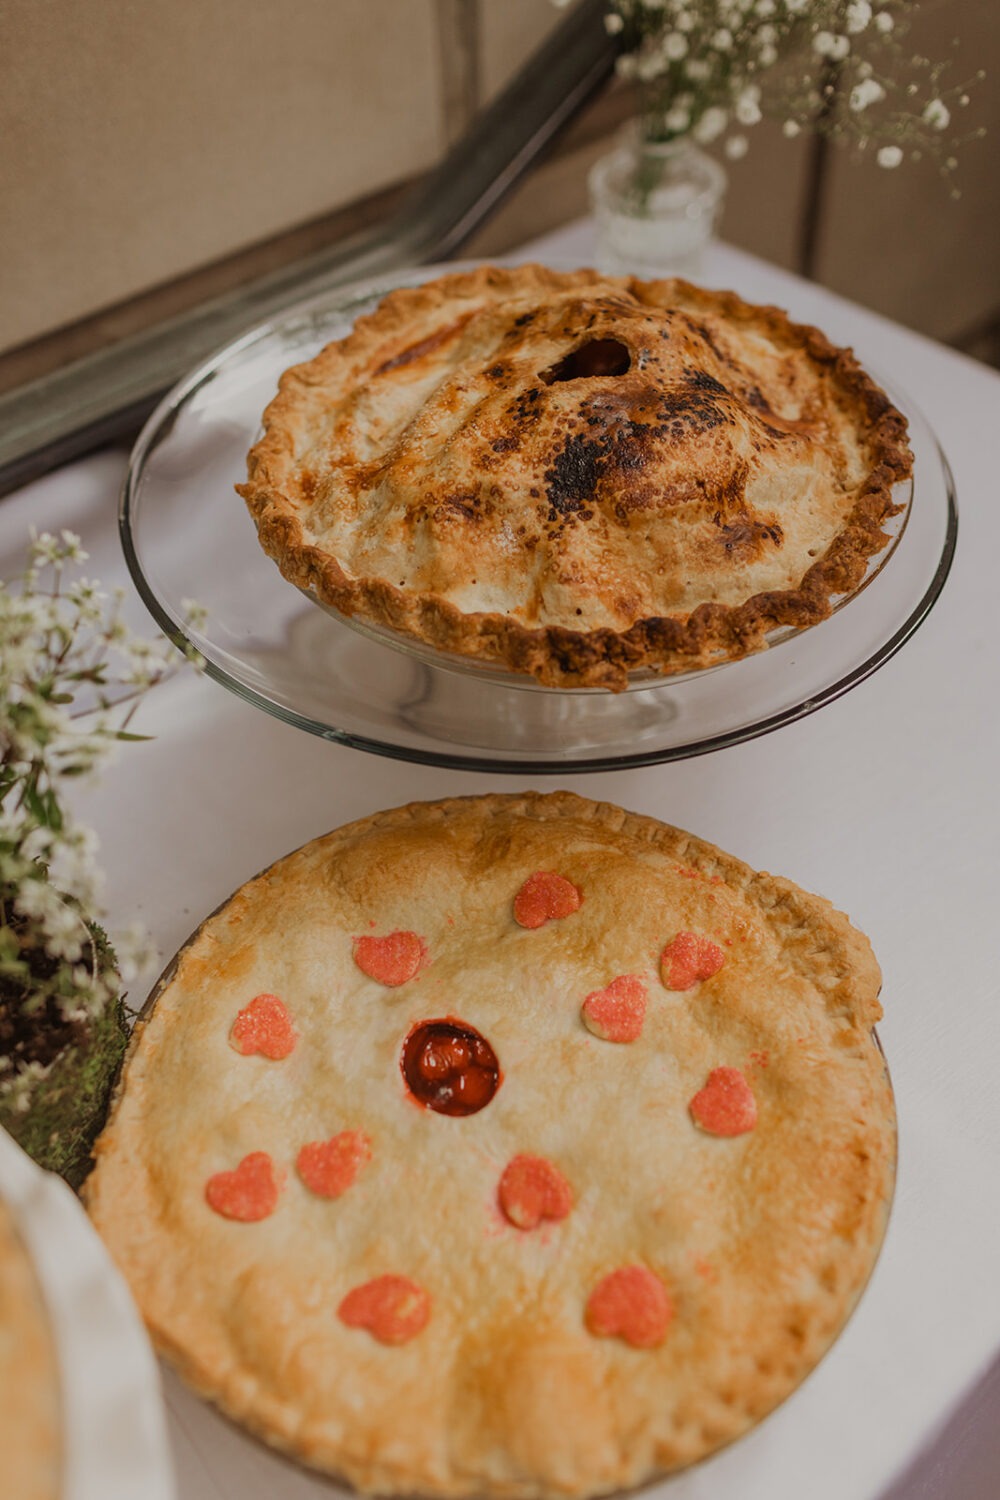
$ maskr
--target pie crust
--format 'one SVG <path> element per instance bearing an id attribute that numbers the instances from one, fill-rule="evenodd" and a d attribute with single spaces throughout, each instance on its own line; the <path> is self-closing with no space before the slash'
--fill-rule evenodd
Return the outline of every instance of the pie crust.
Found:
<path id="1" fill-rule="evenodd" d="M 892 489 L 911 472 L 905 420 L 851 354 L 777 310 L 676 280 L 645 281 L 529 266 L 483 267 L 392 292 L 349 335 L 283 375 L 239 489 L 256 523 L 260 542 L 287 578 L 336 611 L 482 665 L 528 674 L 547 686 L 624 688 L 635 670 L 675 675 L 764 649 L 769 631 L 813 625 L 830 614 L 832 598 L 854 590 L 887 540 L 883 524 L 900 509 Z"/>
<path id="2" fill-rule="evenodd" d="M 866 1282 L 884 1232 L 894 1173 L 895 1127 L 891 1089 L 873 1035 L 880 975 L 867 940 L 826 902 L 650 818 L 562 793 L 460 798 L 377 814 L 311 842 L 241 888 L 190 940 L 139 1027 L 85 1194 L 93 1220 L 123 1270 L 158 1345 L 193 1386 L 270 1443 L 369 1492 L 447 1496 L 586 1496 L 632 1485 L 696 1460 L 745 1431 L 796 1387 L 838 1333 Z M 474 1110 L 442 1114 L 409 1091 L 415 1038 L 444 1023 L 486 1039 Z M 220 1207 L 219 1192 L 250 1159 L 240 1198 Z"/>
<path id="3" fill-rule="evenodd" d="M 41 1291 L 28 1252 L 4 1203 L 0 1200 L 0 1470 L 3 1494 L 17 1500 L 57 1500 L 60 1491 L 59 1384 L 55 1349 Z"/>

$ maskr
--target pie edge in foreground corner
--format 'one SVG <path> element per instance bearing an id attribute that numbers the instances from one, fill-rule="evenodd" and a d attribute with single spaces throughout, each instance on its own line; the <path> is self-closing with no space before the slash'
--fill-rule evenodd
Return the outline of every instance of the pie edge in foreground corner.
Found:
<path id="1" fill-rule="evenodd" d="M 733 291 L 705 289 L 676 277 L 653 282 L 637 276 L 612 277 L 590 269 L 562 273 L 534 263 L 511 268 L 486 265 L 392 290 L 345 337 L 333 340 L 310 359 L 285 370 L 263 417 L 263 432 L 247 454 L 247 481 L 236 485 L 256 525 L 259 543 L 288 581 L 342 615 L 357 618 L 463 662 L 530 676 L 547 688 L 602 687 L 616 693 L 627 687 L 630 673 L 649 670 L 664 678 L 745 658 L 768 647 L 767 635 L 779 628 L 805 629 L 830 616 L 833 598 L 851 593 L 863 581 L 869 562 L 889 541 L 881 526 L 902 508 L 893 500 L 893 488 L 913 475 L 906 419 L 848 348 L 836 346 L 815 326 L 795 322 L 779 307 L 748 302 Z M 477 283 L 490 287 L 499 280 L 520 291 L 560 291 L 591 286 L 676 288 L 704 310 L 753 326 L 798 349 L 822 378 L 829 377 L 865 432 L 871 462 L 844 526 L 794 587 L 758 593 L 736 606 L 705 601 L 686 615 L 640 618 L 624 631 L 603 627 L 581 632 L 564 625 L 527 626 L 505 613 L 464 611 L 442 594 L 400 588 L 383 576 L 362 577 L 348 572 L 330 551 L 306 541 L 299 515 L 303 488 L 293 453 L 312 387 L 334 379 L 346 356 L 399 332 L 402 325 L 446 302 L 451 287 L 472 293 Z"/>
<path id="2" fill-rule="evenodd" d="M 6 1479 L 18 1479 L 28 1487 L 23 1492 L 24 1500 L 58 1500 L 66 1457 L 62 1433 L 65 1399 L 56 1338 L 44 1290 L 27 1242 L 19 1226 L 15 1206 L 0 1195 L 0 1305 L 8 1321 L 0 1336 L 13 1342 L 0 1362 L 0 1375 L 16 1376 L 16 1392 L 2 1388 L 0 1419 Z"/>
<path id="3" fill-rule="evenodd" d="M 864 1053 L 866 1073 L 885 1105 L 867 1125 L 868 1165 L 864 1173 L 867 1232 L 844 1249 L 848 1278 L 836 1297 L 834 1315 L 824 1300 L 815 1325 L 801 1337 L 792 1375 L 786 1368 L 758 1381 L 756 1389 L 744 1389 L 728 1430 L 699 1451 L 636 1476 L 625 1471 L 607 1481 L 549 1485 L 535 1480 L 497 1483 L 481 1475 L 452 1477 L 444 1484 L 369 1453 L 364 1461 L 324 1447 L 322 1441 L 298 1442 L 295 1421 L 276 1420 L 274 1411 L 256 1412 L 248 1398 L 247 1373 L 230 1367 L 221 1376 L 187 1353 L 187 1339 L 148 1322 L 154 1344 L 190 1385 L 251 1434 L 286 1456 L 347 1482 L 363 1493 L 456 1498 L 477 1494 L 501 1500 L 532 1500 L 536 1497 L 585 1497 L 647 1484 L 708 1457 L 746 1433 L 791 1395 L 839 1338 L 868 1283 L 882 1247 L 893 1197 L 897 1143 L 895 1107 L 888 1071 L 873 1028 L 882 1013 L 878 993 L 881 975 L 867 938 L 827 900 L 766 872 L 758 872 L 706 841 L 654 818 L 564 792 L 475 795 L 407 805 L 369 815 L 307 842 L 240 886 L 192 935 L 155 986 L 131 1044 L 108 1123 L 95 1149 L 96 1168 L 84 1186 L 83 1199 L 114 1257 L 115 1217 L 131 1213 L 129 1205 L 99 1202 L 103 1159 L 112 1151 L 133 1158 L 131 1141 L 118 1139 L 117 1117 L 151 1012 L 188 948 L 249 886 L 315 846 L 340 839 L 413 826 L 446 828 L 450 819 L 471 817 L 484 827 L 501 812 L 556 824 L 565 817 L 584 823 L 594 820 L 612 835 L 621 830 L 708 877 L 719 876 L 751 896 L 764 921 L 818 927 L 842 968 L 838 1013 L 846 1015 L 871 1054 Z M 143 1312 L 142 1287 L 133 1285 L 133 1294 Z M 139 1092 L 145 1088 L 144 1072 L 139 1071 Z M 119 1263 L 130 1283 L 129 1266 Z"/>

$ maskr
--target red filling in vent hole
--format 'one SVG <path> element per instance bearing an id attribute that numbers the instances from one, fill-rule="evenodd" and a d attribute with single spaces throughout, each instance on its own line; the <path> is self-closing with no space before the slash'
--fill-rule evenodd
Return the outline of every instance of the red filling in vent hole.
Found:
<path id="1" fill-rule="evenodd" d="M 476 1029 L 463 1023 L 442 1019 L 420 1023 L 411 1031 L 404 1044 L 401 1059 L 401 1069 L 410 1092 L 421 1105 L 436 1112 L 454 1116 L 472 1115 L 485 1107 L 493 1097 L 501 1081 L 499 1064 L 492 1046 Z"/>

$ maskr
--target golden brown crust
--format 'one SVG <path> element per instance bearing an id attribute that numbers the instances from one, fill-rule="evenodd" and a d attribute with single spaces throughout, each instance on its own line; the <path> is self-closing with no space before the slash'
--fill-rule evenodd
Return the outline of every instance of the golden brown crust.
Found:
<path id="1" fill-rule="evenodd" d="M 826 902 L 650 818 L 559 793 L 455 799 L 380 813 L 310 843 L 247 884 L 197 932 L 137 1035 L 85 1195 L 94 1221 L 124 1271 L 157 1343 L 195 1387 L 268 1441 L 369 1491 L 454 1496 L 581 1496 L 612 1490 L 693 1461 L 742 1432 L 789 1393 L 834 1339 L 866 1281 L 884 1231 L 894 1166 L 894 1114 L 887 1079 L 870 1031 L 879 1014 L 879 972 L 866 939 Z M 455 1015 L 489 1037 L 504 1075 L 492 1103 L 465 1119 L 416 1108 L 401 1079 L 400 1048 L 415 1022 Z M 594 1284 L 617 1265 L 645 1264 L 666 1283 L 676 1314 L 661 1348 L 641 1349 L 588 1332 L 583 1311 Z M 335 1310 L 351 1287 L 385 1274 L 412 1277 L 431 1296 L 430 1322 L 410 1343 L 389 1347 L 338 1321 Z M 497 1182 L 506 1163 L 523 1152 L 552 1160 L 573 1189 L 569 1216 L 528 1233 L 513 1228 L 497 1210 Z M 204 1182 L 259 1149 L 288 1173 L 278 1209 L 262 1223 L 230 1223 L 205 1206 Z M 372 1157 L 358 1181 L 335 1202 L 312 1197 L 293 1170 L 299 1146 L 343 1130 L 364 1130 Z M 758 1126 L 737 1140 L 708 1136 L 693 1125 L 687 1104 L 715 1066 L 741 1067 L 757 1097 Z M 642 1037 L 627 1046 L 597 1040 L 580 1020 L 581 1000 L 622 972 L 645 975 L 650 998 Z M 282 1062 L 239 1056 L 226 1042 L 235 1013 L 260 991 L 283 997 L 300 1037 L 294 1053 Z M 355 935 L 416 931 L 430 960 L 411 981 L 391 989 L 364 976 L 351 958 Z M 679 929 L 711 933 L 727 956 L 720 973 L 682 994 L 659 982 L 658 954 Z M 535 870 L 555 870 L 580 887 L 584 904 L 571 916 L 528 931 L 512 919 L 513 895 Z"/>
<path id="2" fill-rule="evenodd" d="M 852 356 L 780 311 L 675 280 L 653 282 L 528 266 L 510 269 L 486 266 L 392 293 L 346 337 L 283 376 L 240 489 L 254 518 L 262 545 L 288 579 L 347 616 L 356 615 L 438 649 L 534 676 L 545 685 L 624 687 L 629 671 L 678 673 L 758 651 L 776 627 L 812 625 L 830 613 L 832 597 L 854 589 L 886 539 L 882 526 L 897 511 L 892 488 L 911 473 L 905 420 Z M 579 365 L 580 349 L 596 350 L 597 374 Z"/>
<path id="3" fill-rule="evenodd" d="M 55 1348 L 40 1288 L 26 1249 L 4 1204 L 0 1201 L 0 1472 L 4 1494 L 22 1500 L 56 1500 L 60 1489 L 59 1388 Z"/>

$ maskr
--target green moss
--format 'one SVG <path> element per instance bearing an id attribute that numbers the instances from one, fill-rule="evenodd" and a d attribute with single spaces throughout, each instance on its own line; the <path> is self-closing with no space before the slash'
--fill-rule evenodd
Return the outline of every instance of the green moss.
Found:
<path id="1" fill-rule="evenodd" d="M 17 1072 L 7 1073 L 0 1085 L 0 1123 L 41 1166 L 64 1177 L 76 1189 L 82 1182 L 90 1167 L 93 1142 L 104 1124 L 113 1088 L 128 1039 L 124 1005 L 120 999 L 108 1003 L 99 1015 L 73 1026 L 73 1035 L 29 1083 L 26 1108 L 17 1107 L 25 1102 L 24 1085 Z M 91 928 L 101 970 L 114 970 L 114 956 L 104 932 L 94 924 Z M 0 998 L 7 1005 L 13 1003 L 9 996 Z M 45 1015 L 39 1017 L 39 1026 L 46 1025 Z"/>

